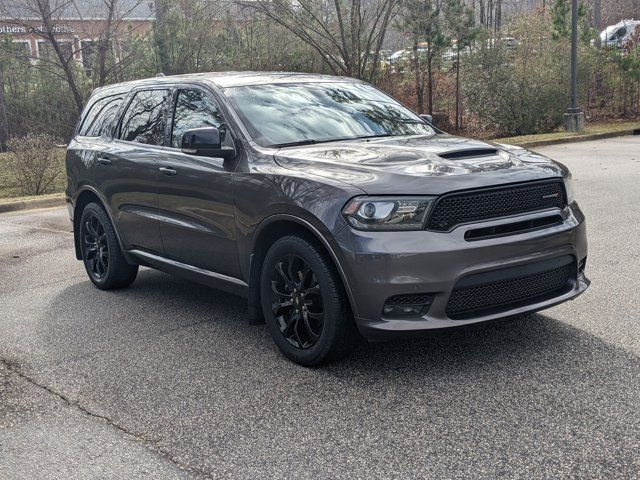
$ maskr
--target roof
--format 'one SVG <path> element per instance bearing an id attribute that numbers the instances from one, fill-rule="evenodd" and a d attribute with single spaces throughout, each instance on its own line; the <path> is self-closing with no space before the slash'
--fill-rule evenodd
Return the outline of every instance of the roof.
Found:
<path id="1" fill-rule="evenodd" d="M 50 0 L 53 20 L 101 20 L 107 18 L 107 8 L 103 0 Z M 126 20 L 151 20 L 155 18 L 153 0 L 118 0 L 116 5 L 117 17 Z M 24 0 L 0 0 L 0 19 L 38 20 L 38 16 L 31 6 L 32 2 Z"/>
<path id="2" fill-rule="evenodd" d="M 165 83 L 170 84 L 192 82 L 205 82 L 210 83 L 222 88 L 253 85 L 296 83 L 341 82 L 359 82 L 361 81 L 353 78 L 318 74 L 287 72 L 209 72 L 203 73 L 153 77 L 147 79 L 137 80 L 106 86 L 105 85 L 104 90 L 115 87 L 126 86 L 130 88 L 142 85 L 156 85 Z"/>

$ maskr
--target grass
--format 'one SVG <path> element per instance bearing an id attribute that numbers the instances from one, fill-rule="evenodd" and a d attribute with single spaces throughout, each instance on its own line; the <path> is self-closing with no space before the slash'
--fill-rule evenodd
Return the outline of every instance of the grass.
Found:
<path id="1" fill-rule="evenodd" d="M 17 184 L 14 173 L 11 168 L 7 165 L 10 153 L 0 153 L 0 202 L 5 203 L 13 201 L 23 200 L 36 197 L 23 196 L 21 191 Z M 61 156 L 60 172 L 46 194 L 38 196 L 38 198 L 43 197 L 46 195 L 63 193 L 66 187 L 66 176 L 64 170 L 64 158 Z"/>
<path id="2" fill-rule="evenodd" d="M 583 132 L 578 133 L 574 133 L 559 131 L 541 134 L 516 136 L 512 137 L 507 137 L 495 139 L 496 142 L 511 144 L 520 144 L 535 141 L 554 140 L 569 137 L 584 135 L 603 133 L 610 133 L 614 132 L 640 128 L 640 122 L 633 122 L 625 121 L 623 122 L 596 122 L 587 124 Z"/>

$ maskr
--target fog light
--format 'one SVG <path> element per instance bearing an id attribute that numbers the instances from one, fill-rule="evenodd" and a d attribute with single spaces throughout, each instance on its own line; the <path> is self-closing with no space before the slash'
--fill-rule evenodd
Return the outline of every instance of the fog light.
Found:
<path id="1" fill-rule="evenodd" d="M 433 301 L 433 295 L 423 294 L 418 294 L 416 295 L 397 295 L 389 298 L 385 303 L 383 309 L 383 316 L 391 318 L 399 318 L 420 317 L 427 313 Z"/>

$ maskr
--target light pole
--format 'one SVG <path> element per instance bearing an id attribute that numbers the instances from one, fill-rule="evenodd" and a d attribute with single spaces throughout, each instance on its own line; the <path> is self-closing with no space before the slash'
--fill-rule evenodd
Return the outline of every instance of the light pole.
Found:
<path id="1" fill-rule="evenodd" d="M 572 0 L 572 18 L 571 49 L 571 101 L 570 106 L 564 116 L 564 120 L 565 130 L 571 132 L 579 132 L 583 130 L 584 126 L 584 114 L 581 109 L 577 106 L 577 57 L 578 25 L 578 4 L 577 0 Z"/>

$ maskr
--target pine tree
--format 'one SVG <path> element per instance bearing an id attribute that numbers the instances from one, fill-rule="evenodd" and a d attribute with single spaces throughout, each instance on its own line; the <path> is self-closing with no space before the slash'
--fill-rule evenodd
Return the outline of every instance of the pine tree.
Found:
<path id="1" fill-rule="evenodd" d="M 449 39 L 445 33 L 440 5 L 432 0 L 405 0 L 405 27 L 414 37 L 413 56 L 413 63 L 419 112 L 424 112 L 424 78 L 422 72 L 423 66 L 419 48 L 423 43 L 427 49 L 425 57 L 427 73 L 428 113 L 433 114 L 433 69 L 434 63 L 442 49 L 449 44 Z"/>
<path id="2" fill-rule="evenodd" d="M 552 23 L 552 36 L 554 40 L 558 40 L 562 38 L 569 38 L 571 34 L 571 7 L 568 0 L 556 0 L 550 10 Z"/>

